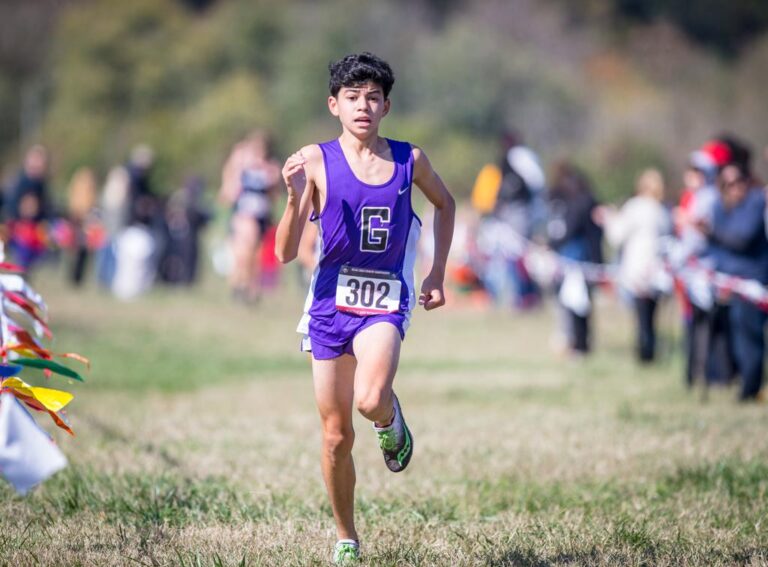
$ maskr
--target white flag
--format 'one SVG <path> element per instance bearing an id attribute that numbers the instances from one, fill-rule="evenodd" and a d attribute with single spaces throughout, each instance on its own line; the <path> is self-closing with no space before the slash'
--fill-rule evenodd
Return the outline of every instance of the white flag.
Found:
<path id="1" fill-rule="evenodd" d="M 11 393 L 0 394 L 0 474 L 12 484 L 18 493 L 23 495 L 35 486 L 66 466 L 67 462 L 66 458 L 50 437 L 36 422 L 29 413 Z"/>

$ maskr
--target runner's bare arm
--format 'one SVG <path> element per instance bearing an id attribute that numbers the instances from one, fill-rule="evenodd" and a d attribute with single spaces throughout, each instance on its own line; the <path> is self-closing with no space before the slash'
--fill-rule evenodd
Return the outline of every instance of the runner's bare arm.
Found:
<path id="1" fill-rule="evenodd" d="M 235 203 L 240 189 L 239 184 L 239 173 L 237 159 L 239 147 L 235 146 L 228 157 L 226 162 L 222 170 L 222 179 L 218 197 L 219 201 L 224 205 L 231 206 Z"/>
<path id="2" fill-rule="evenodd" d="M 453 235 L 455 211 L 455 201 L 439 176 L 432 167 L 425 153 L 420 148 L 413 146 L 414 162 L 414 176 L 413 181 L 435 208 L 434 223 L 434 237 L 435 243 L 433 263 L 432 269 L 423 282 L 419 301 L 427 311 L 442 306 L 445 302 L 443 286 L 448 255 Z"/>
<path id="3" fill-rule="evenodd" d="M 277 227 L 275 249 L 276 256 L 280 262 L 286 263 L 296 258 L 303 228 L 306 224 L 313 204 L 313 194 L 315 187 L 313 174 L 317 167 L 317 160 L 323 158 L 317 145 L 303 147 L 287 159 L 282 170 L 282 175 L 288 194 L 285 211 Z"/>
<path id="4" fill-rule="evenodd" d="M 277 160 L 269 159 L 264 163 L 264 171 L 266 175 L 266 181 L 268 185 L 267 193 L 270 199 L 275 203 L 279 197 L 282 187 L 282 181 L 281 164 Z"/>

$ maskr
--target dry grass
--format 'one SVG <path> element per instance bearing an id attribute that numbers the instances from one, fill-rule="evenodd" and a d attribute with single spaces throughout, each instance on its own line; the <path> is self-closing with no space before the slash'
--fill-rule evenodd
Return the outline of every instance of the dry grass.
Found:
<path id="1" fill-rule="evenodd" d="M 355 455 L 358 473 L 358 515 L 367 565 L 758 565 L 767 564 L 768 414 L 763 406 L 736 406 L 731 391 L 716 391 L 705 405 L 681 388 L 679 357 L 668 357 L 654 368 L 636 369 L 630 357 L 629 323 L 624 312 L 608 302 L 600 307 L 597 354 L 584 361 L 559 360 L 549 350 L 552 313 L 522 316 L 457 310 L 418 315 L 405 345 L 397 389 L 417 442 L 414 462 L 402 476 L 386 472 L 369 426 L 359 419 Z M 78 438 L 58 438 L 72 465 L 24 500 L 0 487 L 0 565 L 326 565 L 334 536 L 318 466 L 319 437 L 307 361 L 298 353 L 294 327 L 302 299 L 288 290 L 254 310 L 232 307 L 211 283 L 193 294 L 157 293 L 137 304 L 121 305 L 92 291 L 78 296 L 39 281 L 50 302 L 61 348 L 77 347 L 93 358 L 95 369 L 87 385 L 79 388 L 71 411 Z"/>

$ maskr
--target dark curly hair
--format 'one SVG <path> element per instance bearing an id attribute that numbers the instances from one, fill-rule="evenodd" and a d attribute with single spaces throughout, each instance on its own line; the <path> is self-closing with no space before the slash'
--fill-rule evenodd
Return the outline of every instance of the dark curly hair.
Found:
<path id="1" fill-rule="evenodd" d="M 388 63 L 370 52 L 363 52 L 358 54 L 350 54 L 335 62 L 329 64 L 330 79 L 329 84 L 330 94 L 335 97 L 342 87 L 353 87 L 362 85 L 368 82 L 372 82 L 382 87 L 384 98 L 388 98 L 390 92 L 395 81 L 393 71 Z"/>

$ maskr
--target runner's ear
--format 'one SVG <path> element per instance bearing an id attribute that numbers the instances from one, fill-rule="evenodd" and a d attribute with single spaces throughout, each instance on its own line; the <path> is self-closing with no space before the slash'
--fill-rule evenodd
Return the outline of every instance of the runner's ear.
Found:
<path id="1" fill-rule="evenodd" d="M 338 102 L 337 98 L 333 96 L 329 96 L 327 101 L 329 110 L 334 117 L 339 117 Z"/>

